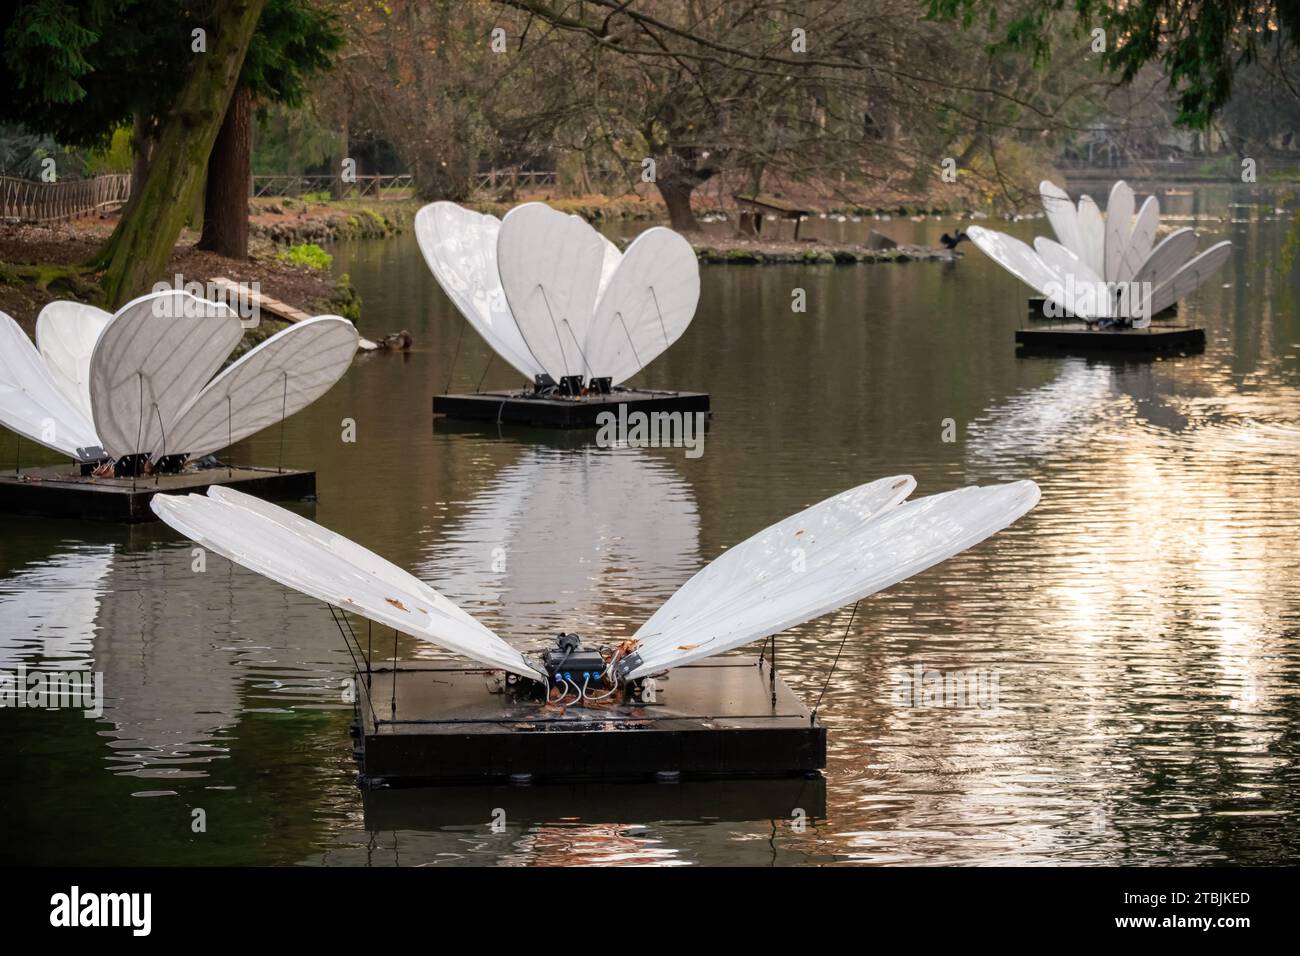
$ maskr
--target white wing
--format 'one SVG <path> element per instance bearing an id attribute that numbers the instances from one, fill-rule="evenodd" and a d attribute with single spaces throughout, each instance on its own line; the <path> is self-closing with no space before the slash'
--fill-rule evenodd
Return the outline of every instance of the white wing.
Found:
<path id="1" fill-rule="evenodd" d="M 1154 287 L 1164 283 L 1183 265 L 1190 260 L 1195 253 L 1199 238 L 1191 228 L 1185 227 L 1176 230 L 1168 235 L 1150 252 L 1134 274 L 1133 281 L 1137 283 L 1149 282 Z"/>
<path id="2" fill-rule="evenodd" d="M 1063 298 L 1070 314 L 1083 318 L 1092 319 L 1109 316 L 1111 312 L 1111 298 L 1105 282 L 1093 272 L 1072 252 L 1053 240 L 1039 236 L 1034 241 L 1035 250 L 1045 265 L 1060 275 L 1064 290 Z M 1071 282 L 1064 281 L 1067 276 L 1074 277 Z"/>
<path id="3" fill-rule="evenodd" d="M 1079 228 L 1077 209 L 1064 190 L 1049 181 L 1045 180 L 1040 183 L 1040 198 L 1047 216 L 1060 243 L 1080 257 L 1084 254 Z"/>
<path id="4" fill-rule="evenodd" d="M 1081 249 L 1075 250 L 1083 262 L 1097 275 L 1105 275 L 1105 222 L 1101 212 L 1094 200 L 1087 194 L 1080 198 L 1078 205 L 1078 219 Z"/>
<path id="5" fill-rule="evenodd" d="M 48 304 L 41 310 L 36 323 L 36 343 L 41 356 L 58 387 L 84 414 L 88 421 L 92 416 L 89 389 L 89 366 L 94 347 L 100 333 L 112 318 L 111 314 L 93 306 L 70 301 L 55 301 Z"/>
<path id="6" fill-rule="evenodd" d="M 168 291 L 135 299 L 118 312 L 99 337 L 92 356 L 90 371 L 90 390 L 94 424 L 106 451 L 115 458 L 152 450 L 163 443 L 165 432 L 225 361 L 243 334 L 237 315 L 225 305 L 204 301 L 182 291 Z"/>
<path id="7" fill-rule="evenodd" d="M 615 243 L 602 234 L 597 232 L 602 241 L 603 247 L 601 266 L 601 274 L 597 296 L 597 302 L 604 293 L 623 258 L 623 254 Z"/>
<path id="8" fill-rule="evenodd" d="M 560 213 L 541 203 L 528 203 L 513 208 L 502 221 L 497 246 L 497 264 L 508 304 L 531 354 L 552 377 L 593 374 L 582 351 L 592 321 L 609 242 L 579 217 Z"/>
<path id="9" fill-rule="evenodd" d="M 1113 281 L 1123 283 L 1133 280 L 1138 270 L 1152 251 L 1159 224 L 1159 208 L 1158 199 L 1152 195 L 1144 202 L 1137 215 L 1125 250 Z"/>
<path id="10" fill-rule="evenodd" d="M 297 412 L 327 392 L 349 368 L 358 343 L 358 332 L 349 320 L 336 316 L 317 316 L 292 325 L 271 336 L 216 376 L 175 420 L 153 449 L 155 459 L 164 454 L 185 453 L 197 457 L 228 446 Z"/>
<path id="11" fill-rule="evenodd" d="M 971 226 L 967 231 L 968 236 L 980 249 L 1010 272 L 1061 308 L 1067 308 L 1065 293 L 1065 277 L 1047 265 L 1035 251 L 1022 241 L 1005 234 L 977 226 Z"/>
<path id="12" fill-rule="evenodd" d="M 33 344 L 14 319 L 0 311 L 0 424 L 22 436 L 78 460 L 83 458 L 77 449 L 94 449 L 100 444 L 91 421 L 58 385 Z M 96 457 L 93 453 L 83 457 Z"/>
<path id="13" fill-rule="evenodd" d="M 1135 206 L 1135 199 L 1133 191 L 1123 180 L 1116 182 L 1112 187 L 1108 201 L 1106 212 L 1104 243 L 1104 276 L 1107 281 L 1119 281 L 1119 276 L 1132 233 L 1132 222 Z"/>
<path id="14" fill-rule="evenodd" d="M 1166 281 L 1153 289 L 1150 310 L 1152 316 L 1195 291 L 1231 258 L 1231 242 L 1226 240 L 1210 247 L 1188 262 Z"/>
<path id="15" fill-rule="evenodd" d="M 192 494 L 184 496 L 154 495 L 150 507 L 165 522 L 198 543 L 247 568 L 309 596 L 434 643 L 470 659 L 534 679 L 544 677 L 520 653 L 425 583 L 352 541 L 284 509 L 230 489 L 213 486 L 206 497 Z"/>
<path id="16" fill-rule="evenodd" d="M 673 230 L 656 226 L 640 234 L 623 254 L 596 305 L 594 319 L 588 332 L 584 352 L 595 376 L 611 376 L 615 385 L 631 377 L 679 338 L 689 326 L 698 303 L 700 288 L 698 260 L 689 242 Z"/>
<path id="17" fill-rule="evenodd" d="M 770 528 L 731 549 L 692 578 L 639 631 L 641 662 L 627 677 L 634 678 L 733 649 L 817 617 L 897 583 L 972 546 L 1015 521 L 1038 502 L 1039 489 L 1031 480 L 990 487 L 969 487 L 899 505 L 914 483 L 908 477 L 884 479 L 838 495 Z"/>
<path id="18" fill-rule="evenodd" d="M 477 213 L 450 202 L 436 202 L 420 208 L 415 218 L 415 236 L 426 262 L 438 283 L 465 318 L 494 351 L 529 380 L 544 370 L 528 349 L 507 303 L 497 268 L 497 242 L 501 223 L 496 217 Z"/>

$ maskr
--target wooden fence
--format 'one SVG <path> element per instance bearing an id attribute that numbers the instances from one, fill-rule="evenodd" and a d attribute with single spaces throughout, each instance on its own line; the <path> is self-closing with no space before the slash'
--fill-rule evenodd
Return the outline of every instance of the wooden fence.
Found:
<path id="1" fill-rule="evenodd" d="M 409 174 L 381 175 L 356 175 L 354 181 L 344 181 L 334 174 L 316 175 L 256 175 L 252 177 L 252 197 L 297 197 L 311 193 L 324 193 L 330 196 L 338 195 L 347 198 L 370 198 L 379 200 L 407 198 L 413 189 L 413 177 Z"/>
<path id="2" fill-rule="evenodd" d="M 557 172 L 553 170 L 547 171 L 531 171 L 513 168 L 487 171 L 475 175 L 475 184 L 477 188 L 492 189 L 508 185 L 514 188 L 521 186 L 553 186 L 557 184 Z"/>
<path id="3" fill-rule="evenodd" d="M 108 207 L 124 204 L 130 196 L 131 174 L 107 174 L 90 179 L 50 183 L 0 176 L 0 220 L 43 223 L 72 219 L 93 214 Z"/>

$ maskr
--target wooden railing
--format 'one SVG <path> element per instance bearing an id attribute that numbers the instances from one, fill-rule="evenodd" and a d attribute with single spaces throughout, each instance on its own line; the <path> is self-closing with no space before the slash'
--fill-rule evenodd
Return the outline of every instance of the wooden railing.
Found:
<path id="1" fill-rule="evenodd" d="M 256 175 L 252 177 L 252 196 L 257 197 L 296 197 L 312 193 L 324 193 L 332 197 L 387 199 L 406 198 L 414 187 L 412 174 L 376 175 L 356 175 L 354 181 L 346 181 L 333 174 L 317 175 Z"/>
<path id="2" fill-rule="evenodd" d="M 71 219 L 92 214 L 100 210 L 125 203 L 130 196 L 131 174 L 108 174 L 89 179 L 50 183 L 0 176 L 0 220 L 9 221 L 45 223 Z"/>
<path id="3" fill-rule="evenodd" d="M 530 171 L 514 168 L 493 170 L 476 174 L 475 183 L 477 188 L 492 189 L 508 185 L 514 188 L 521 186 L 553 186 L 557 184 L 557 172 L 553 170 L 545 171 Z"/>

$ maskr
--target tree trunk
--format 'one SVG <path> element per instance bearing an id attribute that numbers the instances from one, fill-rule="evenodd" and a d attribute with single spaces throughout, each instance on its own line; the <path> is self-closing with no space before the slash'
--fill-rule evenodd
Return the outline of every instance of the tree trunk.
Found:
<path id="1" fill-rule="evenodd" d="M 691 208 L 691 196 L 698 183 L 693 178 L 677 177 L 661 178 L 656 178 L 656 184 L 667 208 L 671 227 L 680 232 L 697 232 L 702 229 Z"/>
<path id="2" fill-rule="evenodd" d="M 152 120 L 137 112 L 133 116 L 132 145 L 133 156 L 131 188 L 129 197 L 121 212 L 121 216 L 125 217 L 133 206 L 142 189 L 148 173 L 153 146 L 155 130 Z"/>
<path id="3" fill-rule="evenodd" d="M 249 192 L 251 169 L 251 130 L 252 94 L 247 88 L 239 88 L 232 97 L 219 132 L 214 142 L 208 161 L 204 199 L 202 233 L 197 247 L 231 258 L 248 259 L 248 234 Z"/>
<path id="4" fill-rule="evenodd" d="M 332 175 L 331 186 L 331 194 L 333 199 L 338 200 L 345 198 L 350 190 L 351 186 L 343 181 L 343 165 L 349 154 L 349 121 L 346 113 L 340 124 L 338 146 L 332 157 L 331 170 Z"/>
<path id="5" fill-rule="evenodd" d="M 116 308 L 146 291 L 164 271 L 204 172 L 214 142 L 223 123 L 249 45 L 267 0 L 216 0 L 207 53 L 195 54 L 197 59 L 183 85 L 153 149 L 149 172 L 131 212 L 123 217 L 94 264 L 105 267 L 103 285 L 108 308 Z"/>

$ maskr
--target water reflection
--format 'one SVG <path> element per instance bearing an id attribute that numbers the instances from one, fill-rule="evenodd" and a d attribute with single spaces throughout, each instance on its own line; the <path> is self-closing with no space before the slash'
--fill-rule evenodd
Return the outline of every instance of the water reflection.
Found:
<path id="1" fill-rule="evenodd" d="M 518 384 L 469 334 L 430 278 L 410 237 L 333 249 L 362 292 L 364 335 L 410 328 L 418 344 L 407 356 L 371 356 L 284 430 L 284 464 L 318 468 L 319 504 L 305 512 L 424 577 L 516 643 L 533 645 L 562 628 L 627 634 L 700 565 L 777 518 L 877 475 L 913 472 L 922 495 L 967 483 L 1031 476 L 1044 488 L 1036 511 L 980 546 L 862 603 L 833 676 L 830 669 L 850 618 L 846 610 L 780 636 L 781 671 L 799 695 L 821 703 L 831 751 L 821 813 L 797 833 L 780 806 L 725 813 L 725 790 L 691 808 L 674 788 L 613 792 L 607 804 L 545 793 L 417 793 L 394 817 L 358 790 L 338 683 L 351 666 L 324 607 L 210 556 L 206 576 L 190 573 L 190 545 L 164 529 L 105 530 L 70 522 L 9 522 L 0 541 L 0 664 L 112 668 L 105 722 L 41 713 L 0 713 L 0 746 L 14 771 L 0 781 L 6 824 L 0 858 L 83 862 L 556 863 L 1279 863 L 1295 859 L 1300 717 L 1300 472 L 1300 265 L 1279 266 L 1288 231 L 1277 196 L 1243 189 L 1195 190 L 1164 205 L 1237 250 L 1221 281 L 1199 291 L 1185 313 L 1209 332 L 1203 356 L 1141 363 L 1017 358 L 1011 332 L 1023 321 L 1024 287 L 982 256 L 905 266 L 705 267 L 699 316 L 683 338 L 644 374 L 649 386 L 709 389 L 716 415 L 700 460 L 664 449 L 628 454 L 589 448 L 590 436 L 463 430 L 432 424 L 428 400 L 437 389 Z M 905 707 L 891 693 L 897 675 L 919 664 L 944 672 L 993 671 L 1000 677 L 996 708 Z M 901 241 L 934 241 L 953 221 L 823 223 L 828 230 L 880 228 Z M 277 462 L 280 435 L 242 442 L 237 460 Z M 188 829 L 191 803 L 221 821 L 201 843 Z M 1047 229 L 1034 219 L 1005 227 L 1024 239 Z M 809 312 L 790 313 L 790 289 L 806 289 Z M 357 444 L 338 441 L 343 417 L 357 420 Z M 495 807 L 507 810 L 504 833 L 486 828 Z M 402 655 L 433 654 L 428 645 L 403 640 Z M 13 462 L 13 442 L 0 434 L 0 460 Z M 946 418 L 957 423 L 957 442 L 942 441 Z"/>
<path id="2" fill-rule="evenodd" d="M 601 449 L 586 445 L 570 450 L 534 445 L 519 448 L 518 456 L 469 501 L 463 513 L 431 541 L 420 572 L 507 639 L 519 645 L 550 640 L 560 631 L 575 631 L 597 640 L 616 640 L 630 635 L 699 565 L 699 522 L 693 492 L 669 464 L 637 448 Z"/>
<path id="3" fill-rule="evenodd" d="M 104 676 L 104 708 L 99 733 L 109 747 L 108 766 L 115 773 L 154 779 L 205 778 L 212 772 L 209 762 L 227 755 L 230 731 L 244 712 L 268 706 L 279 710 L 303 701 L 339 701 L 327 672 L 310 665 L 279 629 L 264 627 L 266 621 L 296 622 L 301 616 L 280 590 L 215 558 L 199 573 L 190 547 L 133 547 L 129 539 L 112 543 L 79 542 L 0 580 L 0 617 L 6 625 L 0 639 L 0 667 L 57 670 L 92 670 Z"/>

